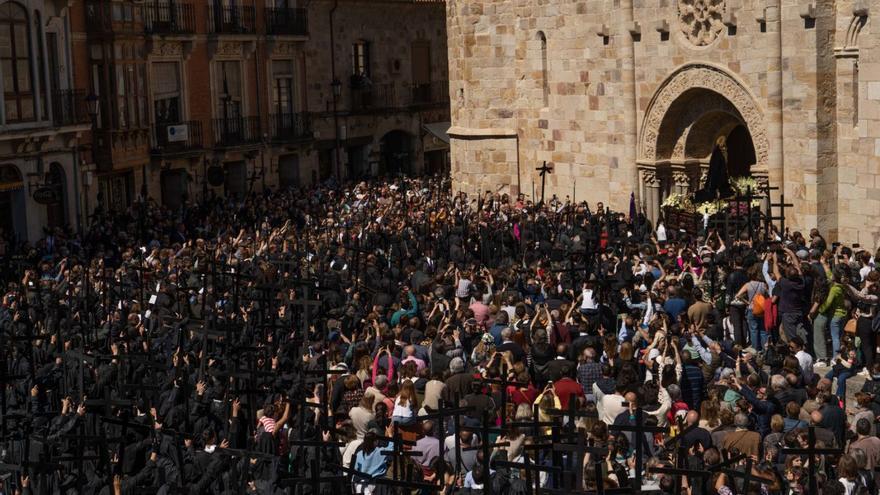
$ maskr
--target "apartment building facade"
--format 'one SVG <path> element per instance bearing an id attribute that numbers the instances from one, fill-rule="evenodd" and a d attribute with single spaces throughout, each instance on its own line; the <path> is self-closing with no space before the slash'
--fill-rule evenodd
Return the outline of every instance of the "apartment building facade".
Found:
<path id="1" fill-rule="evenodd" d="M 68 2 L 49 0 L 0 1 L 0 92 L 4 100 L 0 108 L 0 240 L 0 248 L 5 249 L 9 241 L 41 239 L 44 235 L 44 229 L 76 224 L 82 213 L 76 192 L 83 187 L 81 144 L 90 129 L 85 86 L 77 86 L 73 73 Z"/>
<path id="2" fill-rule="evenodd" d="M 120 209 L 131 205 L 143 194 L 173 209 L 189 200 L 215 196 L 235 198 L 265 188 L 294 187 L 334 178 L 346 179 L 397 173 L 417 173 L 447 168 L 449 104 L 444 2 L 436 0 L 321 0 L 101 1 L 71 2 L 70 15 L 75 84 L 97 100 L 93 135 L 85 134 L 90 146 L 84 170 L 95 178 L 81 200 L 92 208 Z"/>

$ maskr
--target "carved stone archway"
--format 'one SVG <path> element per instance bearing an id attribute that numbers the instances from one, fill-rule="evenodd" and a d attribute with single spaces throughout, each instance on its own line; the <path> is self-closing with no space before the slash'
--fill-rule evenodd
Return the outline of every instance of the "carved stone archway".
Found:
<path id="1" fill-rule="evenodd" d="M 753 140 L 756 152 L 757 168 L 766 169 L 768 164 L 769 150 L 769 143 L 762 110 L 747 88 L 736 78 L 720 68 L 707 64 L 688 64 L 677 69 L 660 85 L 650 102 L 641 126 L 639 155 L 640 161 L 651 162 L 660 159 L 657 155 L 658 139 L 663 121 L 673 103 L 687 91 L 697 88 L 705 89 L 715 93 L 727 100 L 741 117 Z"/>
<path id="2" fill-rule="evenodd" d="M 688 64 L 674 71 L 658 88 L 648 106 L 641 126 L 638 155 L 638 163 L 642 177 L 642 194 L 648 214 L 655 220 L 659 215 L 662 199 L 672 193 L 689 193 L 699 188 L 716 137 L 729 135 L 734 129 L 744 129 L 751 139 L 746 140 L 754 149 L 744 154 L 754 157 L 746 169 L 761 180 L 767 169 L 769 156 L 769 141 L 763 119 L 763 112 L 747 88 L 736 78 L 720 68 L 707 64 Z"/>

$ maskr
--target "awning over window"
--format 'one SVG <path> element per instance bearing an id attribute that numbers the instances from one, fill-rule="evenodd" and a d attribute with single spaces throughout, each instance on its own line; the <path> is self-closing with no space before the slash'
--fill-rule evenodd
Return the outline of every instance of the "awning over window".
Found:
<path id="1" fill-rule="evenodd" d="M 451 141 L 447 132 L 450 128 L 450 122 L 439 122 L 437 123 L 424 124 L 423 127 L 426 131 L 434 136 L 438 139 L 448 144 Z"/>

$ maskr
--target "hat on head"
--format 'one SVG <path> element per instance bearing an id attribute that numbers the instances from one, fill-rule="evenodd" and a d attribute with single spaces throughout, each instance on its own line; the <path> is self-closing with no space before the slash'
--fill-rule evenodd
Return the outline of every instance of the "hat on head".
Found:
<path id="1" fill-rule="evenodd" d="M 805 249 L 801 249 L 796 252 L 796 256 L 801 260 L 804 260 L 808 258 L 809 254 L 809 252 Z"/>

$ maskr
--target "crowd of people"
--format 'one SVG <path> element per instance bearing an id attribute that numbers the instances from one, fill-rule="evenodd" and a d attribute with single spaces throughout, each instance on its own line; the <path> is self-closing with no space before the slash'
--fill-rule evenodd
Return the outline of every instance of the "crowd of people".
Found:
<path id="1" fill-rule="evenodd" d="M 3 493 L 66 494 L 193 493 L 228 494 L 442 492 L 531 493 L 542 488 L 593 491 L 616 488 L 678 495 L 809 494 L 811 481 L 826 495 L 877 494 L 880 361 L 878 355 L 880 275 L 871 251 L 827 242 L 818 230 L 738 236 L 706 228 L 693 234 L 650 222 L 633 207 L 628 214 L 556 197 L 544 203 L 488 191 L 475 197 L 453 191 L 448 178 L 426 176 L 250 194 L 239 200 L 212 198 L 171 211 L 148 199 L 122 211 L 97 211 L 83 235 L 55 228 L 36 244 L 4 245 L 0 267 L 6 285 L 0 309 L 0 344 L 5 356 L 0 465 Z M 688 469 L 703 475 L 667 474 L 661 468 Z M 809 448 L 838 450 L 818 457 L 802 453 Z"/>

